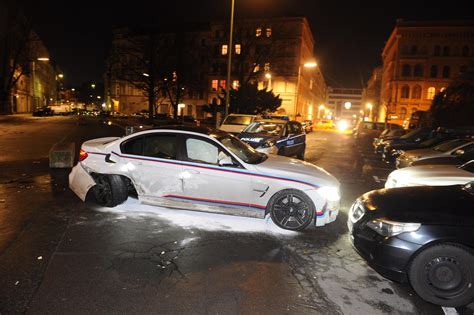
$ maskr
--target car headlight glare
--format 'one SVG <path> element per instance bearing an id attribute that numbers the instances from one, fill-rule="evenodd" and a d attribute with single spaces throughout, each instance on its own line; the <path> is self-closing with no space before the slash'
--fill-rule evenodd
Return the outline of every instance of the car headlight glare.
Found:
<path id="1" fill-rule="evenodd" d="M 339 201 L 340 199 L 340 193 L 338 188 L 336 187 L 331 187 L 327 186 L 329 187 L 323 187 L 318 190 L 319 193 L 329 201 Z"/>
<path id="2" fill-rule="evenodd" d="M 421 224 L 419 223 L 409 223 L 397 222 L 384 219 L 376 219 L 368 222 L 367 226 L 382 236 L 386 237 L 390 237 L 398 235 L 402 233 L 409 232 L 415 232 L 420 228 Z"/>

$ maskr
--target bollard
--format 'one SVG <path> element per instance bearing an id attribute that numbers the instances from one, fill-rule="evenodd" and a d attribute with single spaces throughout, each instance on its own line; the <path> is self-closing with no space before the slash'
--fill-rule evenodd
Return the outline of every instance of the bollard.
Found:
<path id="1" fill-rule="evenodd" d="M 74 166 L 75 150 L 75 143 L 57 143 L 53 145 L 49 152 L 49 164 L 50 168 L 71 168 Z"/>

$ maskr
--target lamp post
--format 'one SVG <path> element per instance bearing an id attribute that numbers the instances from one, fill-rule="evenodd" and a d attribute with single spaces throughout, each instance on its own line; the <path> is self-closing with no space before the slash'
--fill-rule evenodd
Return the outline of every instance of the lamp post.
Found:
<path id="1" fill-rule="evenodd" d="M 225 109 L 225 113 L 224 118 L 227 117 L 229 109 L 230 101 L 230 91 L 231 69 L 232 54 L 233 48 L 233 35 L 234 13 L 234 4 L 235 0 L 231 0 L 231 9 L 230 30 L 229 34 L 228 53 L 227 78 L 226 83 L 226 90 Z M 216 124 L 217 126 L 217 121 Z"/>
<path id="2" fill-rule="evenodd" d="M 306 68 L 313 68 L 317 66 L 317 63 L 313 61 L 311 61 L 303 64 L 299 64 L 298 69 L 297 82 L 295 94 L 294 116 L 294 118 L 296 121 L 298 104 L 299 90 L 301 78 L 301 74 L 302 66 Z"/>

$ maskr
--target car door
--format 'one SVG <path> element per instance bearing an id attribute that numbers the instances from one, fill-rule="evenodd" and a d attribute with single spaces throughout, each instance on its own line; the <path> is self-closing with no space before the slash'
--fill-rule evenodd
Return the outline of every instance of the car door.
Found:
<path id="1" fill-rule="evenodd" d="M 140 200 L 165 206 L 173 206 L 173 200 L 167 197 L 170 195 L 182 195 L 183 187 L 180 175 L 182 171 L 182 166 L 177 159 L 178 151 L 178 139 L 177 134 L 156 132 L 130 139 L 121 144 L 122 159 L 123 159 L 130 175 L 135 184 Z"/>
<path id="2" fill-rule="evenodd" d="M 297 154 L 301 151 L 305 141 L 305 138 L 303 130 L 300 124 L 296 122 L 289 122 L 287 125 L 287 132 L 286 130 L 287 138 L 285 144 L 285 151 L 287 156 L 292 156 Z"/>
<path id="3" fill-rule="evenodd" d="M 182 146 L 183 169 L 184 193 L 181 199 L 189 201 L 189 209 L 213 212 L 249 216 L 260 217 L 263 210 L 250 207 L 249 203 L 251 190 L 251 176 L 247 175 L 244 169 L 234 160 L 233 164 L 229 164 L 220 166 L 219 161 L 226 157 L 231 160 L 231 154 L 222 146 L 210 139 L 198 136 L 188 135 L 183 138 Z"/>

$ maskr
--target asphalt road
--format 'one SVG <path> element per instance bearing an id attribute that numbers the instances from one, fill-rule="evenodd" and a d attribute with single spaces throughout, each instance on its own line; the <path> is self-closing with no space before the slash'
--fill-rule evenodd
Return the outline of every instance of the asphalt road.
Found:
<path id="1" fill-rule="evenodd" d="M 342 210 L 336 222 L 321 228 L 311 228 L 302 233 L 282 231 L 269 220 L 256 219 L 159 208 L 143 205 L 131 198 L 124 204 L 110 209 L 81 202 L 67 187 L 68 170 L 50 170 L 47 159 L 49 148 L 58 141 L 72 141 L 78 145 L 86 139 L 124 133 L 122 128 L 100 124 L 94 120 L 79 120 L 70 117 L 24 118 L 0 117 L 0 313 L 121 313 L 206 314 L 210 313 L 309 314 L 378 314 L 382 313 L 411 314 L 443 314 L 441 308 L 422 301 L 409 288 L 384 279 L 372 270 L 353 250 L 348 239 L 346 223 L 348 206 L 362 193 L 381 187 L 391 169 L 374 157 L 369 147 L 356 147 L 349 135 L 318 131 L 308 134 L 307 160 L 324 168 L 336 176 L 342 183 Z M 457 310 L 463 314 L 472 314 L 472 307 Z"/>

